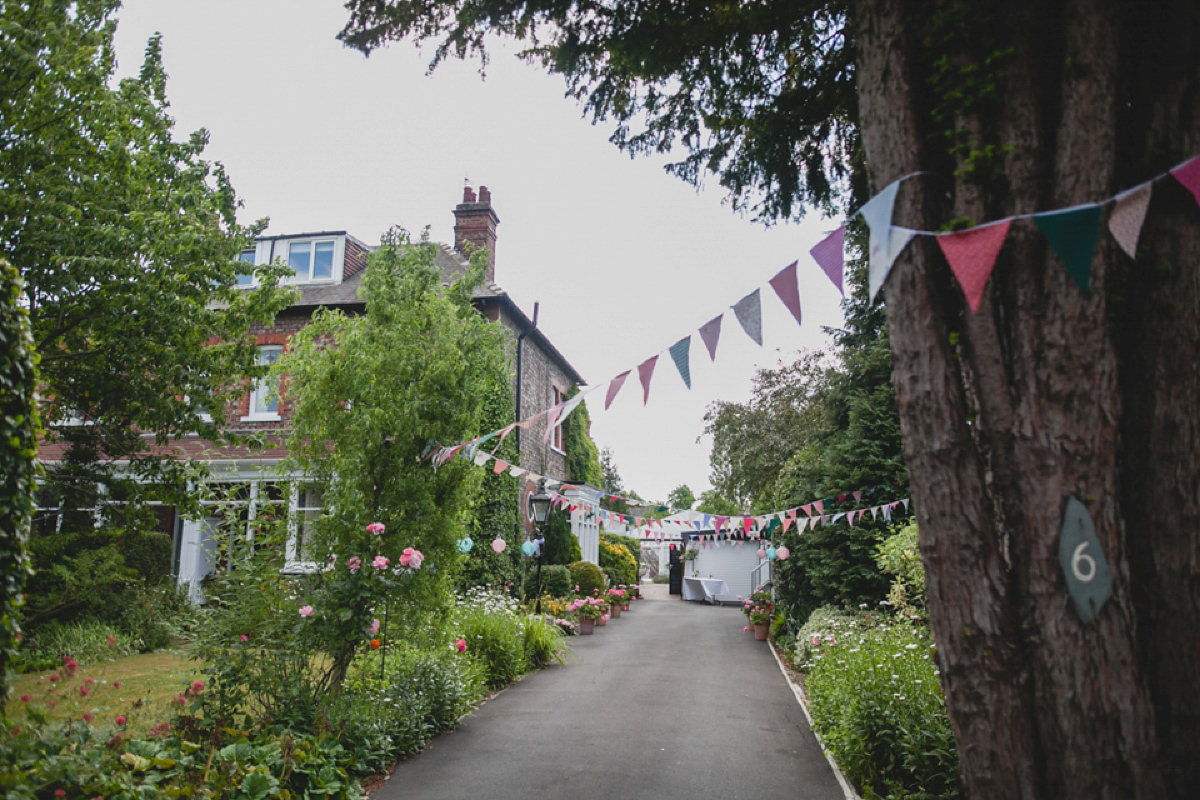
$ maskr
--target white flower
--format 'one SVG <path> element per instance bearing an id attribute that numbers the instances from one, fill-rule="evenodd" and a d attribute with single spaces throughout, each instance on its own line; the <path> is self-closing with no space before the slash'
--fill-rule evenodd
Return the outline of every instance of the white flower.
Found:
<path id="1" fill-rule="evenodd" d="M 905 648 L 911 650 L 916 649 L 917 645 L 915 643 L 911 643 L 906 645 L 905 644 Z"/>

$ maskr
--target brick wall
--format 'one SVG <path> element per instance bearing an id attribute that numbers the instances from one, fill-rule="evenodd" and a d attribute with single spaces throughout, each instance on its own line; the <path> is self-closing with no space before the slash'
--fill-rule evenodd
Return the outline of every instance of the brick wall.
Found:
<path id="1" fill-rule="evenodd" d="M 538 346 L 531 336 L 524 341 L 521 408 L 519 418 L 523 419 L 553 406 L 553 386 L 565 393 L 574 386 L 566 374 L 551 359 L 548 353 Z M 521 455 L 518 463 L 522 467 L 559 480 L 567 480 L 565 455 L 544 441 L 545 418 L 536 421 L 521 433 Z M 512 384 L 515 399 L 517 375 L 515 371 L 517 330 L 515 322 L 505 315 L 499 315 L 506 332 L 506 345 L 513 365 Z"/>
<path id="2" fill-rule="evenodd" d="M 366 267 L 370 251 L 348 235 L 345 238 L 345 253 L 343 269 L 343 279 L 349 278 Z"/>

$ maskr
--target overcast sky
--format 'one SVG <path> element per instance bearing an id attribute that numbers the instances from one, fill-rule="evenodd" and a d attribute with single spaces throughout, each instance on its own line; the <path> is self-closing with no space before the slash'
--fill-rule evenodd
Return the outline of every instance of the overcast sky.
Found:
<path id="1" fill-rule="evenodd" d="M 433 240 L 452 244 L 453 206 L 461 201 L 464 181 L 489 187 L 499 219 L 496 280 L 528 314 L 540 302 L 539 326 L 591 385 L 602 384 L 691 333 L 693 388 L 687 391 L 666 354 L 660 358 L 646 407 L 634 373 L 608 412 L 603 412 L 603 387 L 590 405 L 593 439 L 613 450 L 624 484 L 649 499 L 663 500 L 674 487 L 686 483 L 698 496 L 709 484 L 710 439 L 702 436 L 704 408 L 714 400 L 746 400 L 755 368 L 793 359 L 797 349 L 828 346 L 820 327 L 841 325 L 839 295 L 807 253 L 837 223 L 812 214 L 801 223 L 765 228 L 735 214 L 712 179 L 701 192 L 662 171 L 667 158 L 628 158 L 607 141 L 611 127 L 590 125 L 558 79 L 518 61 L 511 46 L 495 52 L 484 81 L 475 64 L 448 63 L 426 76 L 430 53 L 403 42 L 365 58 L 334 39 L 347 15 L 337 0 L 125 0 L 117 36 L 120 74 L 135 74 L 149 35 L 161 31 L 177 138 L 203 126 L 212 134 L 206 157 L 224 164 L 244 204 L 242 222 L 270 216 L 270 234 L 343 229 L 371 245 L 393 224 L 417 231 L 429 226 Z M 698 327 L 759 286 L 763 287 L 764 347 L 751 343 L 729 311 L 714 365 L 696 335 Z M 799 328 L 765 283 L 771 276 L 798 258 L 803 323 Z"/>

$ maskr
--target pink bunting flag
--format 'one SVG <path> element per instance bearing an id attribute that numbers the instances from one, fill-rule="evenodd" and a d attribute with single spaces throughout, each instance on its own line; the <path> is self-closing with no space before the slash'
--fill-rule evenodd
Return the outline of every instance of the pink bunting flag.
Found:
<path id="1" fill-rule="evenodd" d="M 992 271 L 1000 249 L 1005 241 L 1011 223 L 1008 219 L 956 232 L 939 234 L 935 238 L 959 282 L 973 314 L 978 311 L 988 279 Z"/>
<path id="2" fill-rule="evenodd" d="M 502 473 L 509 468 L 510 464 L 497 458 L 493 467 L 493 472 L 498 475 Z"/>
<path id="3" fill-rule="evenodd" d="M 639 375 L 639 379 L 644 391 L 644 405 L 648 404 L 648 399 L 650 391 L 650 383 L 658 357 L 658 355 L 655 355 L 640 364 L 637 368 Z"/>
<path id="4" fill-rule="evenodd" d="M 852 494 L 856 502 L 860 502 L 862 498 L 862 490 L 856 490 Z"/>
<path id="5" fill-rule="evenodd" d="M 507 436 L 517 427 L 518 423 L 512 423 L 501 431 L 499 438 L 499 443 L 502 444 Z"/>
<path id="6" fill-rule="evenodd" d="M 543 443 L 548 443 L 552 437 L 559 418 L 566 403 L 564 402 L 554 406 L 546 412 L 546 416 L 545 429 L 543 435 Z"/>
<path id="7" fill-rule="evenodd" d="M 743 518 L 743 528 L 745 533 L 749 535 L 753 522 L 752 518 L 746 517 L 748 518 Z"/>
<path id="8" fill-rule="evenodd" d="M 787 533 L 791 525 L 794 521 L 794 518 L 790 516 L 783 518 L 782 525 L 782 531 L 785 535 Z"/>
<path id="9" fill-rule="evenodd" d="M 810 518 L 813 514 L 813 508 L 811 502 L 810 504 L 806 504 L 800 507 Z"/>
<path id="10" fill-rule="evenodd" d="M 801 310 L 797 279 L 797 270 L 798 262 L 794 262 L 782 270 L 768 281 L 785 306 L 794 317 L 799 326 L 801 323 Z"/>
<path id="11" fill-rule="evenodd" d="M 823 515 L 824 511 L 824 505 L 823 500 L 817 500 L 819 501 L 814 501 L 813 505 L 818 515 Z"/>
<path id="12" fill-rule="evenodd" d="M 710 360 L 715 362 L 715 357 L 721 330 L 721 325 L 723 318 L 723 314 L 711 320 L 699 329 L 700 336 L 710 355 Z"/>
<path id="13" fill-rule="evenodd" d="M 1137 244 L 1151 198 L 1152 184 L 1147 183 L 1117 195 L 1114 208 L 1109 218 L 1108 226 L 1111 233 L 1121 248 L 1132 258 L 1136 258 Z"/>
<path id="14" fill-rule="evenodd" d="M 612 379 L 606 392 L 604 409 L 608 410 L 615 397 L 622 387 L 625 381 L 632 370 L 628 370 Z"/>
<path id="15" fill-rule="evenodd" d="M 844 297 L 843 279 L 844 259 L 844 243 L 845 225 L 843 224 L 810 250 L 810 254 Z"/>
<path id="16" fill-rule="evenodd" d="M 1197 203 L 1200 204 L 1200 156 L 1196 156 L 1178 167 L 1171 170 L 1170 174 L 1192 193 Z"/>
<path id="17" fill-rule="evenodd" d="M 724 526 L 728 518 L 723 516 L 717 516 L 714 518 L 715 522 L 715 530 L 721 530 Z"/>

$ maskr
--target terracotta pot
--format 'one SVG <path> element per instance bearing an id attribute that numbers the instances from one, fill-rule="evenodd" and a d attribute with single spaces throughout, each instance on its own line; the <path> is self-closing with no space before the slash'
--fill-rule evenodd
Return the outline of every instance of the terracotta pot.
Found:
<path id="1" fill-rule="evenodd" d="M 769 626 L 766 622 L 761 624 L 753 624 L 753 628 L 756 641 L 765 641 L 768 637 Z"/>
<path id="2" fill-rule="evenodd" d="M 581 617 L 579 621 L 579 629 L 580 635 L 592 635 L 594 632 L 595 620 L 588 617 Z"/>
<path id="3" fill-rule="evenodd" d="M 620 605 L 613 605 L 610 612 L 613 619 L 620 618 L 621 611 L 622 609 Z"/>

